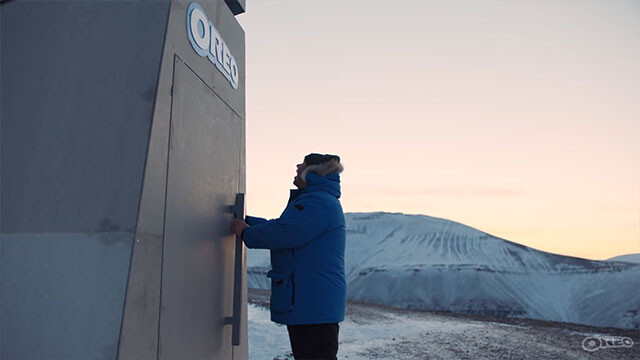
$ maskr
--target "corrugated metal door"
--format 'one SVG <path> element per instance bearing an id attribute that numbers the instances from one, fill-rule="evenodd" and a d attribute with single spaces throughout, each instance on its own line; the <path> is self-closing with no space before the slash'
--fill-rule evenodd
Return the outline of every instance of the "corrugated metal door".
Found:
<path id="1" fill-rule="evenodd" d="M 224 212 L 226 207 L 234 203 L 239 184 L 243 125 L 240 117 L 217 96 L 179 57 L 175 58 L 167 184 L 163 254 L 159 348 L 159 359 L 232 359 L 231 326 L 224 324 L 224 317 L 232 315 L 233 289 L 234 239 L 229 230 L 233 215 Z"/>

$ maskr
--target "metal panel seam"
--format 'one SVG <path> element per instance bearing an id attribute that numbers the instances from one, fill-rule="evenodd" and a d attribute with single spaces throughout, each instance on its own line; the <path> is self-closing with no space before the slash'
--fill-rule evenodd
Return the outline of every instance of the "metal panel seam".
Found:
<path id="1" fill-rule="evenodd" d="M 208 83 L 192 68 L 183 60 L 177 55 L 176 56 L 177 58 L 181 60 L 181 61 L 206 87 L 214 93 L 216 97 L 220 99 L 220 101 L 224 103 L 229 109 L 241 119 L 245 120 L 244 119 L 230 104 L 226 102 L 223 96 L 217 92 L 216 92 L 214 88 L 210 87 Z"/>
<path id="2" fill-rule="evenodd" d="M 163 217 L 163 226 L 162 247 L 161 256 L 160 279 L 160 293 L 159 300 L 160 310 L 158 313 L 158 323 L 157 327 L 158 331 L 157 342 L 156 359 L 160 358 L 160 343 L 162 308 L 162 294 L 164 267 L 164 252 L 165 248 L 164 244 L 165 240 L 166 228 L 167 200 L 169 172 L 170 161 L 171 139 L 172 130 L 173 110 L 174 94 L 173 89 L 175 82 L 175 75 L 176 67 L 175 69 L 176 60 L 183 61 L 174 53 L 172 68 L 171 97 L 171 101 L 169 113 L 169 120 L 167 148 L 167 162 L 165 178 L 165 189 Z"/>
<path id="3" fill-rule="evenodd" d="M 116 355 L 116 359 L 119 359 L 120 353 L 120 345 L 124 323 L 124 319 L 126 307 L 133 260 L 135 253 L 137 235 L 138 231 L 138 224 L 140 216 L 140 210 L 143 199 L 144 184 L 146 177 L 147 164 L 149 156 L 149 150 L 151 143 L 151 138 L 156 111 L 157 100 L 159 89 L 160 80 L 165 49 L 168 33 L 171 1 L 167 1 L 166 18 L 164 30 L 164 36 L 159 57 L 160 61 L 159 61 L 156 79 L 156 89 L 152 105 L 152 113 L 147 136 L 147 149 L 144 161 L 142 179 L 139 192 L 140 196 L 136 215 L 135 228 L 132 247 L 129 262 L 129 267 L 124 297 L 123 307 L 121 318 Z M 166 183 L 165 185 L 165 194 L 166 192 Z M 165 198 L 165 205 L 166 203 L 166 196 Z"/>

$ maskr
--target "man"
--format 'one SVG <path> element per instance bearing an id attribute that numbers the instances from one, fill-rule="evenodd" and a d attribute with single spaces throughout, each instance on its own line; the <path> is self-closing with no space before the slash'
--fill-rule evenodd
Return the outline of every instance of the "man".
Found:
<path id="1" fill-rule="evenodd" d="M 233 232 L 244 240 L 247 247 L 252 248 L 270 249 L 272 270 L 266 275 L 271 278 L 271 321 L 287 325 L 292 350 L 295 359 L 337 359 L 339 323 L 344 320 L 346 301 L 346 285 L 344 267 L 345 235 L 345 220 L 340 201 L 340 174 L 343 169 L 338 156 L 312 153 L 305 157 L 303 163 L 297 165 L 297 173 L 293 183 L 298 189 L 292 190 L 288 204 L 279 218 L 270 220 L 247 216 L 247 223 L 236 219 L 233 224 Z"/>

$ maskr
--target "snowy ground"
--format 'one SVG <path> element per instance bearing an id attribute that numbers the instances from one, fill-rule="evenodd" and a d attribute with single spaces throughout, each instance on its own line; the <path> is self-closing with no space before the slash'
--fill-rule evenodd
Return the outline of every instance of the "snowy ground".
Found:
<path id="1" fill-rule="evenodd" d="M 340 325 L 340 347 L 338 355 L 340 359 L 360 360 L 377 359 L 619 359 L 640 359 L 640 332 L 609 328 L 600 328 L 536 320 L 497 318 L 393 309 L 382 306 L 349 302 L 347 312 L 347 318 Z M 269 318 L 268 303 L 268 291 L 249 289 L 249 359 L 254 360 L 292 359 L 286 327 L 272 323 Z M 632 347 L 608 348 L 588 352 L 583 349 L 582 342 L 588 336 L 607 336 L 630 337 L 634 343 Z"/>

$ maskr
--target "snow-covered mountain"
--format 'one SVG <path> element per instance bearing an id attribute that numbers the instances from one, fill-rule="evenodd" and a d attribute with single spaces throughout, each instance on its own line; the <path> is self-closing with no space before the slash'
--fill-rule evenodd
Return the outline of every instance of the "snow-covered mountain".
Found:
<path id="1" fill-rule="evenodd" d="M 624 328 L 640 328 L 640 265 L 626 262 L 596 261 L 547 253 L 496 237 L 456 222 L 427 216 L 384 213 L 351 213 L 346 215 L 347 225 L 346 267 L 349 299 L 384 304 L 396 307 L 520 317 Z M 269 267 L 269 252 L 264 250 L 249 250 L 248 257 L 249 287 L 269 288 L 268 279 L 264 276 Z"/>
<path id="2" fill-rule="evenodd" d="M 608 261 L 618 261 L 629 262 L 633 263 L 640 264 L 640 253 L 634 253 L 636 254 L 632 254 L 620 255 L 606 260 Z"/>

